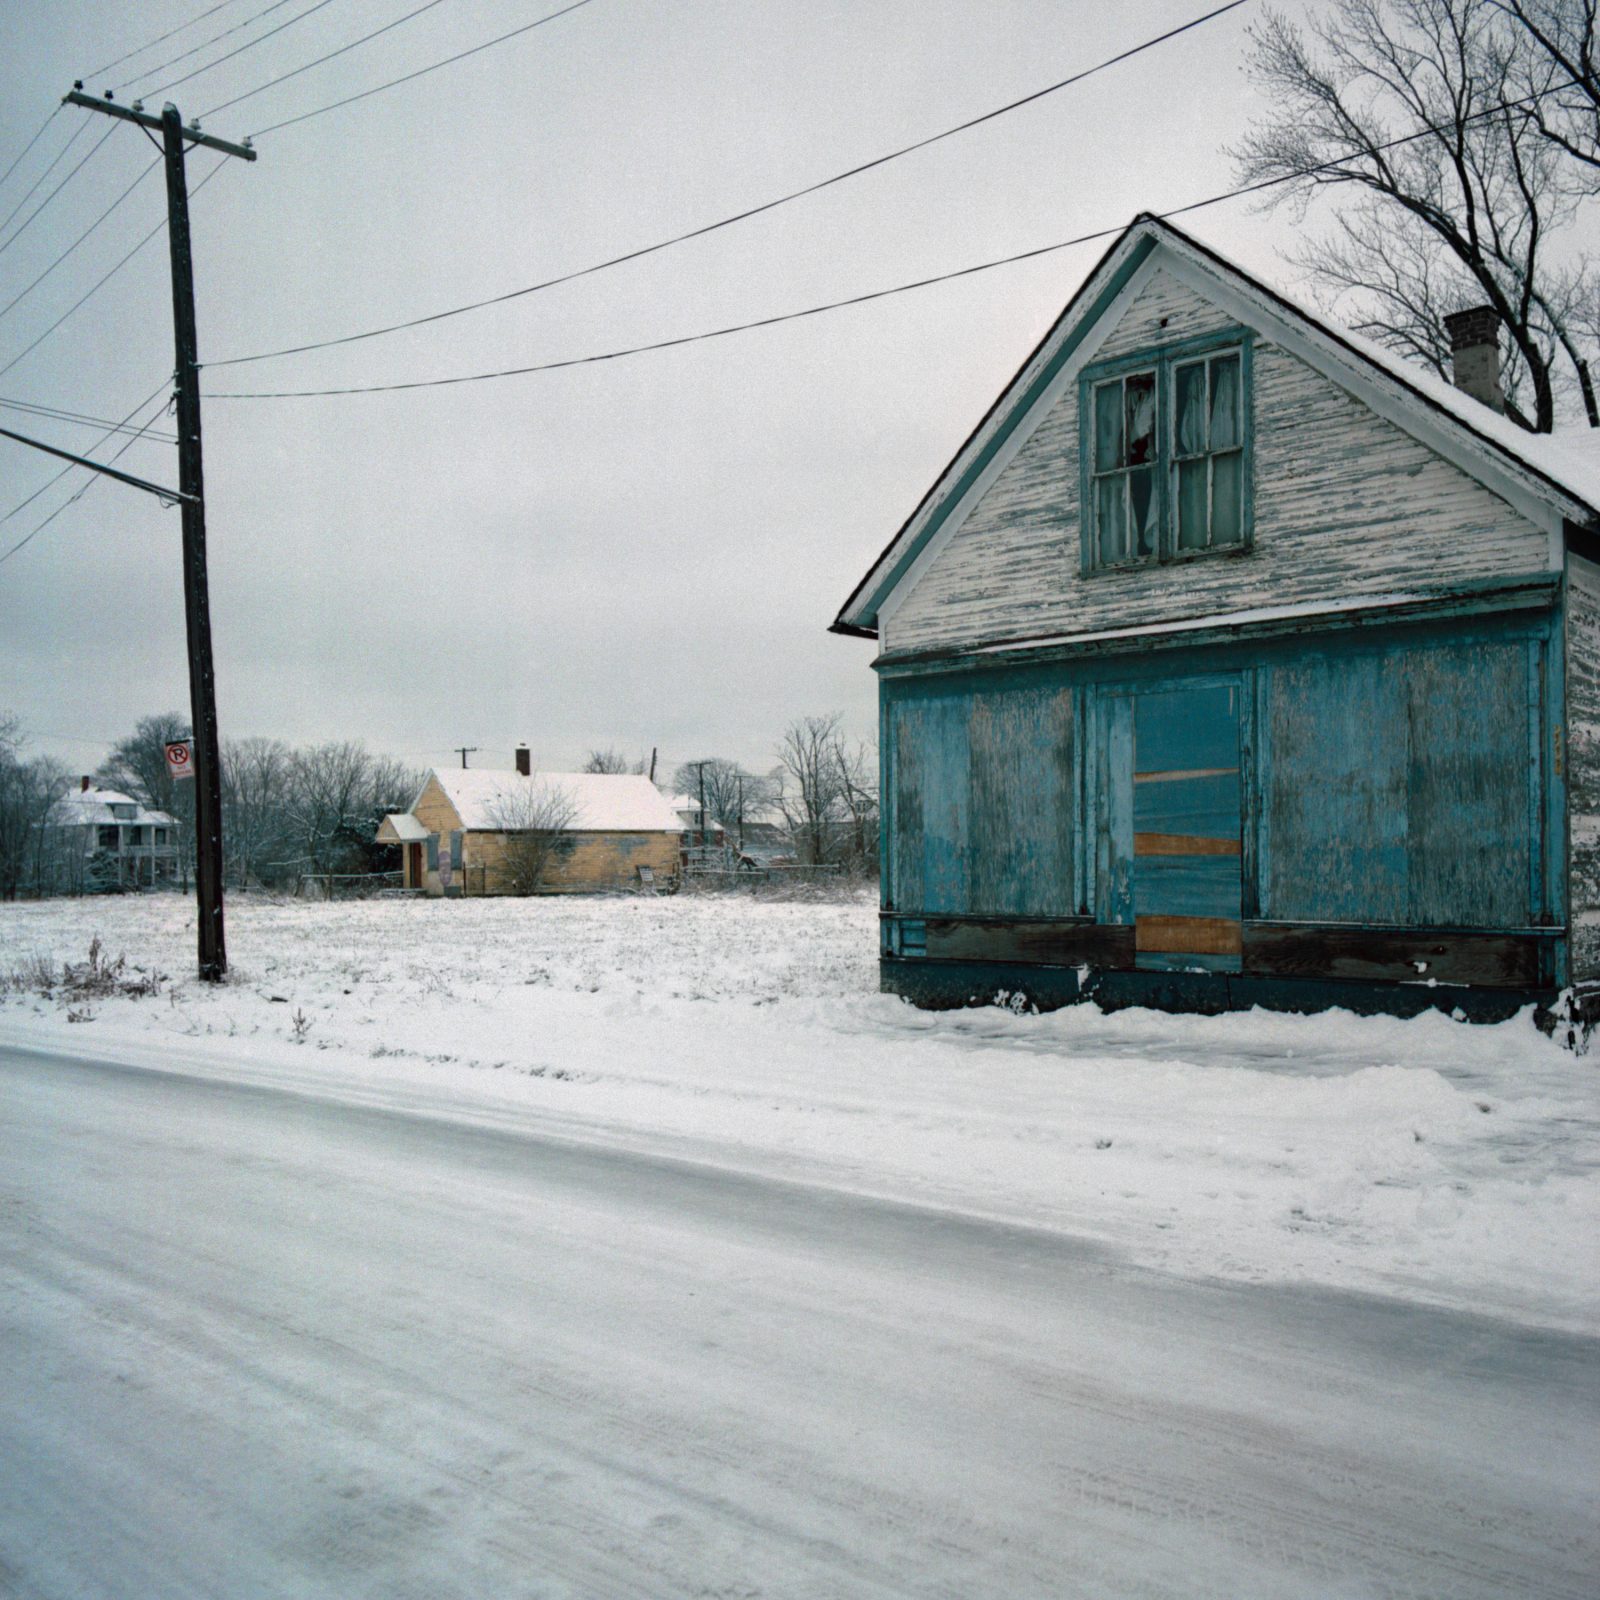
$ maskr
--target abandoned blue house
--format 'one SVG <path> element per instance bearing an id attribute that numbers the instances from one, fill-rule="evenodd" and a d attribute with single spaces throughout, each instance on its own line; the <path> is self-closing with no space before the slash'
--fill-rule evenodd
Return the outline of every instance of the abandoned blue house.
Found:
<path id="1" fill-rule="evenodd" d="M 1534 437 L 1503 415 L 1493 312 L 1453 316 L 1457 385 L 1444 382 L 1306 312 L 1171 225 L 1142 216 L 1118 239 L 846 603 L 833 630 L 877 639 L 881 713 L 884 988 L 935 1006 L 1020 994 L 1044 1007 L 1082 998 L 1207 1012 L 1253 1005 L 1410 1013 L 1433 1005 L 1484 1019 L 1600 985 L 1600 430 Z"/>

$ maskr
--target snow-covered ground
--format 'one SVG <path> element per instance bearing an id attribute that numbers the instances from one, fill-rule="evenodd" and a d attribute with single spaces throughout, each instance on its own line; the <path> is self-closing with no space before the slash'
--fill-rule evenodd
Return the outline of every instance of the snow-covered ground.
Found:
<path id="1" fill-rule="evenodd" d="M 1600 1328 L 1600 1254 L 1594 1181 L 1600 1147 L 1596 1060 L 1559 1049 L 1525 1020 L 1474 1028 L 1436 1014 L 1410 1021 L 1256 1013 L 1209 1019 L 1077 1008 L 1037 1017 L 995 1007 L 934 1015 L 876 993 L 876 905 L 707 898 L 301 904 L 235 896 L 227 906 L 231 981 L 213 989 L 195 981 L 193 904 L 174 896 L 0 906 L 0 1039 L 524 1127 L 1040 1227 L 1102 1242 L 1137 1264 L 1199 1277 L 1335 1285 L 1569 1329 Z M 66 1001 L 7 981 L 11 974 L 83 959 L 97 936 L 107 956 L 168 976 L 156 997 Z"/>

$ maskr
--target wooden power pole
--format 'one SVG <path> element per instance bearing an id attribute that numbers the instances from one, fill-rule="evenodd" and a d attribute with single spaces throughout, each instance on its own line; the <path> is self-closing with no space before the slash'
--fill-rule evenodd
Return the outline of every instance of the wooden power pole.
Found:
<path id="1" fill-rule="evenodd" d="M 220 758 L 209 617 L 198 351 L 185 162 L 187 145 L 200 144 L 253 162 L 257 153 L 247 145 L 232 144 L 183 126 L 179 110 L 169 102 L 158 119 L 139 106 L 125 107 L 81 93 L 81 83 L 64 101 L 161 131 L 165 164 L 176 364 L 175 374 L 185 602 L 194 760 L 199 969 L 202 980 L 219 981 L 227 971 L 224 931 Z"/>

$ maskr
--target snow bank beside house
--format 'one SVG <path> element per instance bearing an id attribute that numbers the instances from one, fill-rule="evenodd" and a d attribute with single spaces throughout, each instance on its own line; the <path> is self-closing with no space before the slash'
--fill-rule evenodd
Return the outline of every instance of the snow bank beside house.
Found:
<path id="1" fill-rule="evenodd" d="M 74 1023 L 61 1003 L 24 990 L 0 997 L 0 1040 L 280 1084 L 424 1112 L 542 1129 L 1042 1226 L 1111 1243 L 1138 1264 L 1193 1275 L 1339 1285 L 1569 1327 L 1600 1327 L 1600 1263 L 1594 1181 L 1600 1144 L 1596 1064 L 1555 1047 L 1525 1019 L 1474 1029 L 1437 1014 L 1412 1020 L 1252 1013 L 1210 1019 L 1076 1008 L 1038 1017 L 1002 1008 L 928 1014 L 876 993 L 876 905 L 713 898 L 285 904 L 238 897 L 227 908 L 232 981 L 216 990 L 194 981 L 193 907 L 174 896 L 0 907 L 0 971 L 82 958 L 97 933 L 109 954 L 170 975 L 159 997 L 99 999 Z"/>

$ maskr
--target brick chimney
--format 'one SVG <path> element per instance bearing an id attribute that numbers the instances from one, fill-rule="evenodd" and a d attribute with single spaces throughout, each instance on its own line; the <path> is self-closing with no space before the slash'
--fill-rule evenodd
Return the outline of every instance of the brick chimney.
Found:
<path id="1" fill-rule="evenodd" d="M 524 776 L 531 776 L 531 764 L 529 747 L 524 744 L 519 744 L 515 751 L 515 767 L 518 774 Z"/>
<path id="2" fill-rule="evenodd" d="M 1496 412 L 1504 412 L 1505 405 L 1500 380 L 1498 337 L 1501 320 L 1491 306 L 1483 305 L 1445 315 L 1444 324 L 1451 343 L 1455 386 Z"/>
<path id="3" fill-rule="evenodd" d="M 81 777 L 80 793 L 85 793 L 91 788 L 91 779 L 87 774 Z"/>

